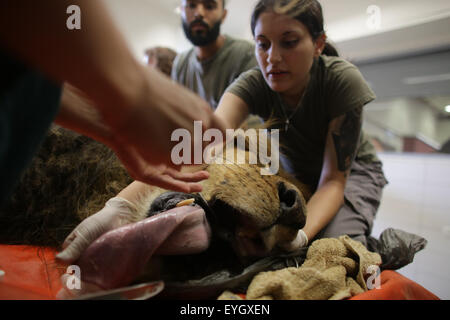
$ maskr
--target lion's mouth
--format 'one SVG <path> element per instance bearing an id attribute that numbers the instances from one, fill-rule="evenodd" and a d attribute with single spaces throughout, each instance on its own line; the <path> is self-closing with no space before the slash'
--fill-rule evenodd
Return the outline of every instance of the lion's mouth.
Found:
<path id="1" fill-rule="evenodd" d="M 262 229 L 258 228 L 252 220 L 247 217 L 251 216 L 246 212 L 239 211 L 231 205 L 221 200 L 215 200 L 210 206 L 216 220 L 212 222 L 213 227 L 213 231 L 218 238 L 230 243 L 237 254 L 243 257 L 261 257 L 269 255 L 272 248 L 268 248 L 262 237 Z"/>
<path id="2" fill-rule="evenodd" d="M 231 205 L 221 200 L 216 200 L 206 201 L 201 194 L 189 194 L 174 192 L 167 192 L 156 198 L 152 204 L 148 214 L 150 216 L 169 210 L 180 205 L 198 205 L 205 211 L 205 215 L 211 227 L 213 237 L 230 244 L 238 256 L 245 257 L 263 257 L 269 255 L 273 248 L 269 248 L 262 237 L 263 229 L 258 228 L 254 222 L 249 219 L 249 214 L 236 209 Z"/>

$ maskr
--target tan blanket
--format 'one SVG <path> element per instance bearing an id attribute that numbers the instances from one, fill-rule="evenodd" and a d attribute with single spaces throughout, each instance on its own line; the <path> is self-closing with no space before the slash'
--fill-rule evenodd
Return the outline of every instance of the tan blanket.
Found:
<path id="1" fill-rule="evenodd" d="M 381 263 L 381 258 L 379 254 L 370 252 L 359 242 L 353 240 L 347 236 L 342 236 L 338 239 L 322 239 L 314 241 L 308 250 L 305 262 L 298 268 L 292 267 L 270 272 L 263 272 L 254 277 L 248 288 L 246 295 L 247 299 L 304 300 L 329 300 L 345 299 L 364 292 L 368 290 L 367 283 L 371 276 L 377 275 L 374 271 Z M 220 300 L 237 299 L 240 298 L 228 291 L 223 293 L 219 298 Z"/>

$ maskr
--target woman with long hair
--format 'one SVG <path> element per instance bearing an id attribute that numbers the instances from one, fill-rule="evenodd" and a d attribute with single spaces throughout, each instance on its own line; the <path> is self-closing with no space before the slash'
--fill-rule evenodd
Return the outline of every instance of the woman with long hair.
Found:
<path id="1" fill-rule="evenodd" d="M 366 245 L 380 201 L 382 190 L 387 182 L 382 171 L 382 165 L 369 141 L 362 131 L 363 107 L 376 97 L 356 67 L 338 56 L 336 49 L 326 41 L 322 8 L 317 0 L 259 0 L 253 12 L 251 22 L 252 31 L 256 45 L 255 52 L 259 67 L 242 74 L 226 91 L 215 113 L 226 122 L 228 128 L 237 128 L 250 113 L 258 115 L 264 119 L 276 119 L 274 127 L 280 129 L 280 141 L 285 167 L 301 181 L 309 185 L 315 192 L 307 204 L 307 219 L 305 227 L 299 232 L 296 241 L 287 245 L 288 250 L 308 245 L 308 239 L 340 236 L 346 234 Z"/>

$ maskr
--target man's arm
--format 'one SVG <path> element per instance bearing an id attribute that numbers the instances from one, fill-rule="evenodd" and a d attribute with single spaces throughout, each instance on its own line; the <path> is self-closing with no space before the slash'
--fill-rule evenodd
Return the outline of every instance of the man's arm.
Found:
<path id="1" fill-rule="evenodd" d="M 64 83 L 59 112 L 54 122 L 59 125 L 94 139 L 104 144 L 108 145 L 111 138 L 111 132 L 109 127 L 105 124 L 101 115 L 88 98 L 79 90 L 67 83 Z"/>

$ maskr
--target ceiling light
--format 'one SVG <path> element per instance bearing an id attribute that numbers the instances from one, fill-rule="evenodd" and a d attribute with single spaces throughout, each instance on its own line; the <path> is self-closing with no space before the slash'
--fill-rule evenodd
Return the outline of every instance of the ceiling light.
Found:
<path id="1" fill-rule="evenodd" d="M 448 105 L 445 107 L 445 111 L 448 113 L 450 113 L 450 105 Z"/>

